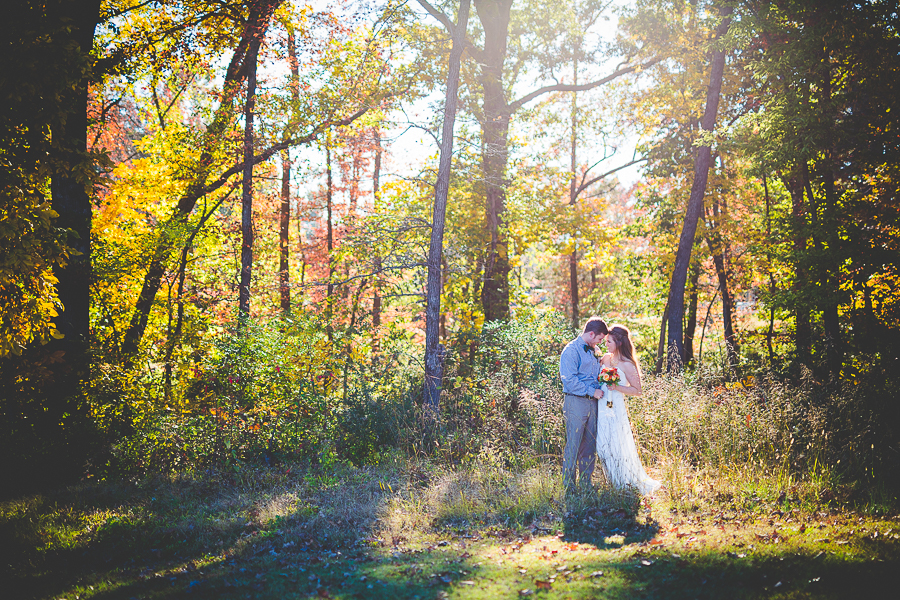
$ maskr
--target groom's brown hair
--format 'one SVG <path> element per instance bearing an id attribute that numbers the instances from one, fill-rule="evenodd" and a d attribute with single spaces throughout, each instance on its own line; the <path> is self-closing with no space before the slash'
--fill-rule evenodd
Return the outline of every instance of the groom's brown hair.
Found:
<path id="1" fill-rule="evenodd" d="M 590 333 L 606 335 L 608 332 L 607 324 L 599 317 L 595 316 L 588 319 L 584 326 L 583 333 Z"/>

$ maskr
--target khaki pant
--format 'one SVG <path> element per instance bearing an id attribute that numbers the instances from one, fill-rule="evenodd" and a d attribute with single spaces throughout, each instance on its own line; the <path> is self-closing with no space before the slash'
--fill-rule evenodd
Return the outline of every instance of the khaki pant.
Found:
<path id="1" fill-rule="evenodd" d="M 563 468 L 564 484 L 568 490 L 574 487 L 576 466 L 579 473 L 579 481 L 582 486 L 590 485 L 596 462 L 596 440 L 598 409 L 597 400 L 580 397 L 566 394 L 563 403 L 563 411 L 566 424 L 566 443 L 563 460 Z"/>

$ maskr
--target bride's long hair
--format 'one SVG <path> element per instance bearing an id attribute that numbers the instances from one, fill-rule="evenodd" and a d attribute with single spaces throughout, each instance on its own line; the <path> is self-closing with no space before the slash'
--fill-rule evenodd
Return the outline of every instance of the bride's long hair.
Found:
<path id="1" fill-rule="evenodd" d="M 616 349 L 621 357 L 633 363 L 637 369 L 639 374 L 641 373 L 640 366 L 634 354 L 634 349 L 629 330 L 624 325 L 614 325 L 609 328 L 609 334 L 613 336 L 616 344 Z"/>

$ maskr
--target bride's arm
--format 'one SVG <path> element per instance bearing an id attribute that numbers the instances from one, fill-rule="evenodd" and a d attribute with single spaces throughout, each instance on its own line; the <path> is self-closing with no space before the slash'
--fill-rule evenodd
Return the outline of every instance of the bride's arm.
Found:
<path id="1" fill-rule="evenodd" d="M 610 389 L 620 392 L 628 396 L 638 396 L 642 394 L 642 389 L 640 375 L 635 365 L 629 362 L 622 362 L 619 366 L 623 371 L 630 385 L 626 386 L 618 385 L 610 386 Z"/>

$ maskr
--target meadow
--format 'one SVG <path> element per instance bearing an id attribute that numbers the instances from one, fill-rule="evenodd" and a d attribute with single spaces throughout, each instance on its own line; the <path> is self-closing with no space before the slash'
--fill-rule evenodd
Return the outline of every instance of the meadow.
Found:
<path id="1" fill-rule="evenodd" d="M 445 408 L 445 437 L 457 444 L 427 455 L 399 447 L 384 447 L 364 465 L 324 451 L 314 459 L 260 459 L 114 478 L 9 499 L 0 504 L 4 588 L 16 598 L 515 598 L 833 598 L 882 596 L 893 584 L 900 555 L 900 523 L 894 489 L 876 475 L 881 441 L 860 399 L 840 393 L 818 398 L 814 381 L 801 388 L 763 379 L 718 385 L 696 374 L 693 378 L 649 377 L 644 396 L 632 399 L 631 416 L 648 469 L 665 487 L 650 498 L 606 487 L 600 473 L 594 474 L 597 491 L 566 497 L 561 486 L 558 447 L 561 425 L 558 405 L 542 399 L 539 378 L 520 397 L 524 426 L 514 440 L 504 440 L 493 427 L 450 413 L 466 406 L 460 390 Z M 826 423 L 851 424 L 841 432 Z"/>

